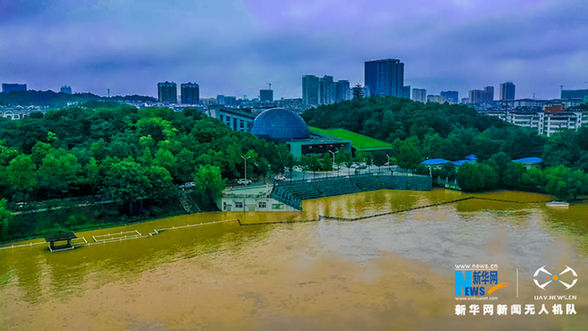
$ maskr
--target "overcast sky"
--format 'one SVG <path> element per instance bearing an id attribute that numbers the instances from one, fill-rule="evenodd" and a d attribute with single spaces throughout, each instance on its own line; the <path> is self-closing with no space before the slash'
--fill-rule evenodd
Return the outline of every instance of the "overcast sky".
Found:
<path id="1" fill-rule="evenodd" d="M 158 81 L 193 82 L 200 84 L 201 97 L 212 97 L 218 94 L 255 97 L 271 82 L 275 98 L 301 97 L 301 76 L 307 74 L 334 76 L 334 80 L 347 79 L 353 85 L 363 82 L 363 61 L 395 57 L 405 63 L 405 85 L 427 89 L 427 94 L 438 94 L 443 90 L 457 90 L 463 98 L 469 90 L 493 84 L 498 99 L 499 84 L 506 81 L 515 82 L 517 98 L 555 98 L 559 96 L 559 84 L 566 84 L 567 89 L 588 88 L 588 3 L 584 0 L 371 0 L 157 0 L 0 0 L 0 82 L 27 83 L 30 90 L 58 90 L 62 84 L 70 84 L 75 92 L 91 92 L 104 96 L 108 87 L 113 95 L 141 94 L 156 96 Z"/>

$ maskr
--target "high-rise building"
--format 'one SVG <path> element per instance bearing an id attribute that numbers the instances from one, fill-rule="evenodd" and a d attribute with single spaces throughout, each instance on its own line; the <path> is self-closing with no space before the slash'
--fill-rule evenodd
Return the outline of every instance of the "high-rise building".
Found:
<path id="1" fill-rule="evenodd" d="M 442 98 L 442 102 L 448 102 L 451 104 L 457 104 L 459 100 L 457 91 L 442 91 L 440 94 Z"/>
<path id="2" fill-rule="evenodd" d="M 350 98 L 350 84 L 348 80 L 340 80 L 336 82 L 336 97 L 335 102 L 339 102 L 351 99 Z"/>
<path id="3" fill-rule="evenodd" d="M 404 86 L 403 89 L 403 97 L 409 99 L 411 98 L 411 86 Z"/>
<path id="4" fill-rule="evenodd" d="M 171 83 L 166 81 L 167 82 L 162 83 L 158 83 L 158 96 L 159 102 L 164 103 L 173 104 L 177 104 L 177 87 L 176 83 L 172 82 Z"/>
<path id="5" fill-rule="evenodd" d="M 311 105 L 315 106 L 319 104 L 319 78 L 313 75 L 304 75 L 302 78 L 302 89 L 303 103 L 306 105 Z"/>
<path id="6" fill-rule="evenodd" d="M 486 92 L 482 90 L 474 89 L 475 90 L 470 90 L 468 96 L 468 102 L 471 103 L 477 103 L 484 102 L 484 101 L 486 98 Z"/>
<path id="7" fill-rule="evenodd" d="M 412 100 L 415 101 L 425 103 L 427 100 L 426 93 L 426 89 L 420 89 L 414 88 L 416 89 L 412 89 Z"/>
<path id="8" fill-rule="evenodd" d="M 515 100 L 515 85 L 511 82 L 507 82 L 500 84 L 500 99 L 501 101 L 508 100 Z"/>
<path id="9" fill-rule="evenodd" d="M 336 99 L 336 87 L 333 78 L 333 76 L 329 76 L 325 75 L 325 76 L 319 79 L 319 104 L 326 104 L 326 105 L 334 103 Z"/>
<path id="10" fill-rule="evenodd" d="M 220 105 L 225 105 L 225 96 L 223 95 L 217 95 L 217 104 Z"/>
<path id="11" fill-rule="evenodd" d="M 224 99 L 224 104 L 227 106 L 237 106 L 237 101 L 236 96 L 225 96 Z"/>
<path id="12" fill-rule="evenodd" d="M 562 89 L 560 93 L 560 98 L 563 99 L 582 99 L 587 97 L 588 95 L 588 89 L 580 90 L 564 90 Z"/>
<path id="13" fill-rule="evenodd" d="M 188 82 L 190 83 L 181 84 L 181 102 L 182 104 L 186 104 L 195 105 L 200 103 L 199 88 L 199 84 Z"/>
<path id="14" fill-rule="evenodd" d="M 382 60 L 366 61 L 364 75 L 365 85 L 369 87 L 371 95 L 386 96 L 401 97 L 403 96 L 404 78 L 404 63 L 403 63 L 396 59 L 384 59 Z"/>
<path id="15" fill-rule="evenodd" d="M 490 102 L 494 101 L 494 87 L 492 86 L 486 86 L 484 89 L 484 90 L 486 93 L 487 101 Z"/>
<path id="16" fill-rule="evenodd" d="M 430 102 L 442 103 L 444 101 L 442 101 L 443 99 L 441 95 L 429 95 L 427 96 L 427 100 L 428 104 Z"/>
<path id="17" fill-rule="evenodd" d="M 4 93 L 8 93 L 16 91 L 27 91 L 27 85 L 25 84 L 9 84 L 3 83 L 2 86 L 2 92 Z"/>
<path id="18" fill-rule="evenodd" d="M 263 102 L 273 102 L 273 90 L 269 89 L 261 89 L 260 92 L 260 101 Z"/>
<path id="19" fill-rule="evenodd" d="M 492 102 L 494 99 L 494 89 L 492 86 L 488 86 L 483 89 L 485 90 L 479 90 L 475 89 L 469 91 L 468 100 L 469 103 L 473 103 Z"/>
<path id="20" fill-rule="evenodd" d="M 72 94 L 72 90 L 70 86 L 66 85 L 65 85 L 61 87 L 60 90 L 61 93 L 70 94 Z"/>

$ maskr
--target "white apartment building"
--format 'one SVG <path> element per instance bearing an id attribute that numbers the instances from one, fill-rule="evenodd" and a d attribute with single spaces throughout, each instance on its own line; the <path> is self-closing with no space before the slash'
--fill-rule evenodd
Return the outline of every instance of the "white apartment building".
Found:
<path id="1" fill-rule="evenodd" d="M 541 111 L 533 112 L 499 111 L 492 111 L 490 112 L 484 113 L 489 116 L 496 117 L 504 121 L 520 126 L 536 129 L 539 134 L 542 135 L 550 136 L 559 131 L 567 129 L 577 131 L 582 126 L 588 125 L 588 112 L 570 111 L 565 111 L 553 114 Z"/>

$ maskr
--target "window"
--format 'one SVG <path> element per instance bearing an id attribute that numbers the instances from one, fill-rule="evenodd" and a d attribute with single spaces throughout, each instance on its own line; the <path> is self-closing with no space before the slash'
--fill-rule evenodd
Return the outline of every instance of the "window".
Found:
<path id="1" fill-rule="evenodd" d="M 281 204 L 272 204 L 272 209 L 283 209 L 283 206 L 285 205 Z"/>
<path id="2" fill-rule="evenodd" d="M 266 208 L 266 202 L 259 202 L 258 204 L 258 208 Z"/>
<path id="3" fill-rule="evenodd" d="M 235 208 L 243 208 L 243 202 L 235 202 Z"/>

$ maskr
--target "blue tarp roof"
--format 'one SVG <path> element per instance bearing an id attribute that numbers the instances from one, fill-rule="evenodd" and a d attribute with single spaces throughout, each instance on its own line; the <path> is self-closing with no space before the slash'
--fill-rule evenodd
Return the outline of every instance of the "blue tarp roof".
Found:
<path id="1" fill-rule="evenodd" d="M 452 163 L 456 166 L 460 166 L 464 164 L 465 163 L 473 163 L 471 164 L 475 163 L 471 160 L 457 160 L 459 161 L 455 161 Z"/>
<path id="2" fill-rule="evenodd" d="M 449 161 L 444 159 L 438 158 L 436 159 L 432 159 L 426 160 L 422 162 L 421 163 L 421 164 L 426 165 L 432 165 L 430 166 L 438 165 L 442 165 L 452 161 Z"/>
<path id="3" fill-rule="evenodd" d="M 511 161 L 513 162 L 520 163 L 531 164 L 542 163 L 542 159 L 538 157 L 526 157 L 528 158 L 523 158 Z"/>
<path id="4" fill-rule="evenodd" d="M 477 160 L 477 157 L 473 154 L 469 155 L 468 155 L 464 157 L 464 159 L 469 160 Z"/>

